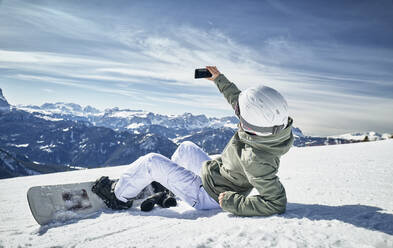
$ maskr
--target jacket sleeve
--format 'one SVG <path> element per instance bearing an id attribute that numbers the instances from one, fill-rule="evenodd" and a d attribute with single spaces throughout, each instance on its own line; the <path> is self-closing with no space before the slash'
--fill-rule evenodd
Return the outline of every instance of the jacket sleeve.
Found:
<path id="1" fill-rule="evenodd" d="M 236 192 L 232 192 L 230 191 L 226 192 L 223 201 L 223 209 L 234 214 L 244 216 L 268 216 L 274 214 L 285 212 L 287 202 L 285 189 L 276 175 L 278 167 L 277 162 L 272 161 L 260 162 L 255 162 L 251 161 L 253 155 L 249 154 L 251 157 L 249 162 L 245 161 L 243 168 L 248 180 L 253 187 L 258 191 L 259 195 L 245 196 Z"/>
<path id="2" fill-rule="evenodd" d="M 231 82 L 222 74 L 220 74 L 214 81 L 214 82 L 217 86 L 220 92 L 223 93 L 224 96 L 233 109 L 235 109 L 237 104 L 239 95 L 241 91 L 239 90 L 235 84 Z"/>

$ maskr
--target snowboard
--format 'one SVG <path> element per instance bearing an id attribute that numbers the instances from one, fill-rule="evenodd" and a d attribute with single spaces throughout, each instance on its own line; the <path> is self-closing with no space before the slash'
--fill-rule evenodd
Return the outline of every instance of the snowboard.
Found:
<path id="1" fill-rule="evenodd" d="M 95 181 L 67 184 L 58 185 L 36 186 L 29 189 L 27 193 L 27 199 L 32 215 L 39 225 L 45 225 L 54 222 L 64 222 L 73 219 L 78 219 L 87 218 L 98 212 L 108 209 L 103 200 L 96 195 L 91 189 Z M 136 200 L 141 200 L 154 193 L 152 188 L 149 184 L 136 198 Z"/>

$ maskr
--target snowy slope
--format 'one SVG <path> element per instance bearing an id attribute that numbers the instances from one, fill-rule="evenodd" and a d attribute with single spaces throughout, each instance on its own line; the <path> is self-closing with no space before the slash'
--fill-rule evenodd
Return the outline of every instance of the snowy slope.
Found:
<path id="1" fill-rule="evenodd" d="M 77 171 L 0 180 L 0 247 L 159 247 L 393 247 L 393 140 L 373 142 L 319 147 L 293 148 L 282 160 L 279 175 L 286 188 L 289 203 L 286 213 L 280 216 L 243 218 L 221 211 L 197 211 L 181 202 L 178 207 L 167 209 L 157 208 L 150 213 L 143 213 L 135 208 L 128 211 L 106 211 L 87 219 L 60 224 L 60 223 L 42 227 L 36 224 L 29 211 L 26 199 L 26 192 L 28 188 L 35 185 L 77 182 L 94 179 L 102 175 L 118 177 L 126 166 Z"/>

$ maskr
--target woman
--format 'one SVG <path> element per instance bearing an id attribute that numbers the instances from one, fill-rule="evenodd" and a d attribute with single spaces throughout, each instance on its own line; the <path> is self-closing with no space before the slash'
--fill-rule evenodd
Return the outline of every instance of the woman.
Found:
<path id="1" fill-rule="evenodd" d="M 247 89 L 242 92 L 215 67 L 207 66 L 212 76 L 209 80 L 213 81 L 235 111 L 240 120 L 237 131 L 228 143 L 223 152 L 218 158 L 212 159 L 196 145 L 191 142 L 185 142 L 181 144 L 170 159 L 155 153 L 151 153 L 144 156 L 132 163 L 111 190 L 112 197 L 108 197 L 115 205 L 126 208 L 131 206 L 132 200 L 145 187 L 155 180 L 167 188 L 180 198 L 196 209 L 210 209 L 219 208 L 237 215 L 247 216 L 270 215 L 285 212 L 287 200 L 285 190 L 277 176 L 281 156 L 287 152 L 293 144 L 292 125 L 292 120 L 288 115 L 287 103 L 280 93 L 270 87 L 260 86 Z M 249 194 L 254 187 L 260 194 L 251 196 Z"/>

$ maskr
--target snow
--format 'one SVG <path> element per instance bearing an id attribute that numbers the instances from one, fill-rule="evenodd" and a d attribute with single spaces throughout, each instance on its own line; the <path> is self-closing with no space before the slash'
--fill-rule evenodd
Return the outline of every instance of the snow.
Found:
<path id="1" fill-rule="evenodd" d="M 55 148 L 57 146 L 53 144 L 49 144 L 51 145 L 40 146 L 39 149 L 49 153 L 53 152 L 51 148 Z"/>
<path id="2" fill-rule="evenodd" d="M 50 115 L 55 113 L 59 114 L 61 113 L 60 110 L 56 110 L 50 111 L 42 109 L 34 108 L 33 106 L 33 108 L 29 106 L 17 105 L 16 107 L 20 110 L 22 110 L 29 113 L 33 114 L 34 113 L 38 113 L 44 116 Z"/>
<path id="3" fill-rule="evenodd" d="M 125 128 L 130 129 L 136 129 L 141 127 L 145 125 L 144 123 L 132 123 Z"/>
<path id="4" fill-rule="evenodd" d="M 171 139 L 170 140 L 176 144 L 180 145 L 179 144 L 182 142 L 180 141 L 186 138 L 193 136 L 191 135 L 184 135 L 186 136 L 181 136 Z"/>
<path id="5" fill-rule="evenodd" d="M 225 122 L 221 120 L 217 119 L 214 119 L 210 121 L 208 125 L 211 127 L 216 128 L 226 127 L 228 128 L 237 129 L 237 123 L 232 123 L 229 121 L 225 121 Z"/>
<path id="6" fill-rule="evenodd" d="M 61 121 L 64 119 L 51 117 L 50 116 L 46 116 L 36 115 L 36 117 L 46 120 L 51 121 Z"/>
<path id="7" fill-rule="evenodd" d="M 77 104 L 69 103 L 44 103 L 41 107 L 37 106 L 25 105 L 16 105 L 17 109 L 22 110 L 29 113 L 34 114 L 40 118 L 48 117 L 49 119 L 51 115 L 71 115 L 75 116 L 84 117 L 90 116 L 99 117 L 104 115 L 105 113 L 95 109 L 91 107 L 93 112 L 90 112 L 88 107 L 83 108 Z"/>
<path id="8" fill-rule="evenodd" d="M 28 144 L 9 144 L 10 146 L 19 147 L 17 148 L 23 147 L 27 147 L 30 145 Z"/>
<path id="9" fill-rule="evenodd" d="M 85 167 L 81 167 L 68 165 L 66 166 L 72 169 L 81 170 L 86 170 L 86 168 Z"/>
<path id="10" fill-rule="evenodd" d="M 235 129 L 237 128 L 237 124 L 235 124 L 227 122 L 227 123 L 224 124 L 224 127 Z"/>
<path id="11" fill-rule="evenodd" d="M 110 117 L 125 118 L 132 118 L 134 117 L 147 118 L 147 116 L 149 112 L 134 111 L 130 110 L 121 110 L 114 112 L 109 115 Z"/>
<path id="12" fill-rule="evenodd" d="M 103 175 L 107 175 L 113 178 L 118 178 L 127 166 L 112 167 L 6 179 L 0 180 L 0 247 L 162 247 L 381 247 L 393 247 L 393 154 L 393 140 L 380 141 L 330 146 L 294 148 L 282 158 L 279 176 L 286 189 L 288 198 L 288 205 L 286 214 L 267 217 L 239 217 L 221 210 L 197 211 L 180 201 L 178 207 L 166 209 L 155 208 L 152 212 L 146 213 L 142 212 L 136 207 L 126 211 L 115 211 L 107 210 L 84 219 L 52 224 L 41 227 L 36 223 L 30 213 L 26 198 L 27 188 L 38 185 L 79 182 L 93 180 Z"/>

